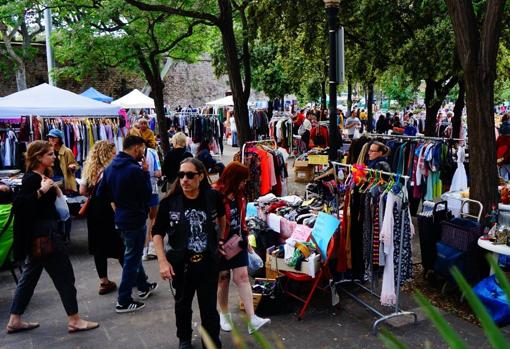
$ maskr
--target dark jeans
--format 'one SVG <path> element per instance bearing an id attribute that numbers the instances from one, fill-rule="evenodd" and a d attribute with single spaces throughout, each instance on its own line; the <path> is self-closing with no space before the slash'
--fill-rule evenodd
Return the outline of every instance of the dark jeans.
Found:
<path id="1" fill-rule="evenodd" d="M 124 240 L 125 248 L 124 261 L 121 282 L 119 286 L 118 299 L 118 304 L 125 305 L 133 301 L 131 296 L 132 288 L 136 286 L 139 291 L 145 291 L 148 289 L 149 285 L 147 281 L 148 278 L 143 268 L 142 261 L 143 250 L 147 229 L 145 224 L 141 227 L 133 230 L 121 230 L 121 233 Z"/>
<path id="2" fill-rule="evenodd" d="M 108 267 L 108 263 L 107 261 L 108 257 L 99 255 L 94 255 L 94 260 L 96 268 L 99 278 L 105 278 L 109 275 L 107 273 Z M 120 263 L 122 267 L 124 262 L 124 257 L 122 257 L 118 259 L 119 263 Z"/>
<path id="3" fill-rule="evenodd" d="M 202 261 L 197 263 L 189 263 L 187 267 L 175 267 L 176 274 L 172 282 L 175 292 L 175 309 L 177 332 L 177 337 L 182 340 L 191 340 L 192 334 L 192 302 L 196 291 L 197 294 L 202 325 L 215 343 L 217 348 L 221 348 L 221 343 L 219 337 L 220 330 L 219 319 L 219 315 L 217 309 L 217 294 L 218 278 L 219 274 L 217 265 L 207 258 Z"/>
<path id="4" fill-rule="evenodd" d="M 76 297 L 75 278 L 72 266 L 68 256 L 64 251 L 58 251 L 50 256 L 38 259 L 27 259 L 23 267 L 23 271 L 20 279 L 17 285 L 10 311 L 11 314 L 22 315 L 29 303 L 41 275 L 43 269 L 45 269 L 51 278 L 60 296 L 66 312 L 68 316 L 78 314 L 78 306 Z"/>

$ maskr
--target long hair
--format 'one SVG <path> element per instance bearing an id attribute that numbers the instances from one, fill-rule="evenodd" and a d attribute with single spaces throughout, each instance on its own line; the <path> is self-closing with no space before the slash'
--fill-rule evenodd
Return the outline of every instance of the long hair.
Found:
<path id="1" fill-rule="evenodd" d="M 49 151 L 53 148 L 52 144 L 48 141 L 41 140 L 37 140 L 29 144 L 25 157 L 26 170 L 27 172 L 36 169 L 41 163 L 41 158 Z M 53 174 L 52 168 L 45 168 L 44 175 L 51 177 Z"/>
<path id="2" fill-rule="evenodd" d="M 224 169 L 221 175 L 217 181 L 214 185 L 215 189 L 219 190 L 223 194 L 226 196 L 233 193 L 236 198 L 238 198 L 245 195 L 239 190 L 241 183 L 249 178 L 250 172 L 248 167 L 237 161 L 233 161 Z"/>
<path id="3" fill-rule="evenodd" d="M 88 185 L 94 185 L 96 182 L 100 172 L 106 168 L 114 158 L 115 145 L 106 141 L 99 141 L 94 144 L 92 149 L 90 150 L 84 165 L 82 176 L 82 179 L 84 179 Z"/>
<path id="4" fill-rule="evenodd" d="M 206 169 L 203 163 L 199 160 L 195 158 L 189 157 L 180 162 L 179 166 L 185 163 L 190 163 L 194 165 L 196 172 L 201 173 L 199 174 L 204 174 L 204 178 L 202 180 L 199 185 L 199 189 L 202 193 L 202 191 L 211 188 L 211 182 Z M 172 185 L 168 193 L 167 197 L 171 197 L 178 194 L 182 194 L 183 192 L 182 188 L 180 184 L 180 180 L 181 179 L 177 178 Z"/>

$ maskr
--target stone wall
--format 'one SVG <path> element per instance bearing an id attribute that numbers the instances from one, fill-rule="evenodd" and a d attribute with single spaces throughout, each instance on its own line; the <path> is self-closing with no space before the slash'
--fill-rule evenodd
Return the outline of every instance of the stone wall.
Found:
<path id="1" fill-rule="evenodd" d="M 224 97 L 230 89 L 227 76 L 216 78 L 213 71 L 210 58 L 206 56 L 195 64 L 189 64 L 185 62 L 177 62 L 173 64 L 165 79 L 165 103 L 174 108 L 179 105 L 183 107 L 190 105 L 195 106 L 202 106 L 209 101 Z M 108 69 L 94 78 L 86 78 L 79 81 L 69 80 L 59 80 L 57 86 L 76 93 L 80 93 L 92 86 L 99 91 L 116 99 L 126 94 L 135 88 L 142 90 L 146 83 L 143 78 L 135 75 L 129 76 L 112 69 Z M 27 86 L 32 87 L 48 81 L 45 49 L 44 45 L 37 46 L 40 52 L 35 59 L 27 64 Z M 0 75 L 0 97 L 16 92 L 16 83 L 14 74 L 10 76 Z M 262 94 L 252 93 L 253 98 L 260 98 Z"/>

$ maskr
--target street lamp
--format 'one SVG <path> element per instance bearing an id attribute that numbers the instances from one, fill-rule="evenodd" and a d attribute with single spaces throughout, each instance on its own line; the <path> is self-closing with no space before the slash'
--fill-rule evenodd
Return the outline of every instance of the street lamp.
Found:
<path id="1" fill-rule="evenodd" d="M 338 150 L 341 144 L 341 140 L 338 127 L 337 114 L 337 74 L 336 69 L 337 59 L 336 34 L 338 27 L 338 20 L 337 22 L 340 4 L 340 0 L 324 0 L 328 20 L 330 52 L 329 69 L 329 119 L 330 149 L 329 156 L 330 160 L 337 160 L 338 156 Z"/>

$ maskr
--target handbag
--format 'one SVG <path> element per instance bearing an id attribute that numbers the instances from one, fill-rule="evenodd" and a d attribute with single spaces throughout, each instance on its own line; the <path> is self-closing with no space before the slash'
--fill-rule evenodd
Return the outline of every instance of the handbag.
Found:
<path id="1" fill-rule="evenodd" d="M 223 249 L 225 253 L 224 257 L 225 255 L 226 260 L 230 260 L 238 254 L 243 250 L 241 246 L 243 242 L 243 241 L 242 237 L 238 234 L 233 234 L 223 245 Z"/>
<path id="2" fill-rule="evenodd" d="M 96 188 L 99 181 L 102 176 L 103 171 L 101 171 L 98 175 L 98 176 L 94 185 L 91 189 L 89 197 L 87 197 L 86 201 L 83 203 L 78 213 L 78 216 L 81 217 L 85 217 L 87 213 L 90 202 L 92 195 L 94 195 L 95 189 Z"/>

